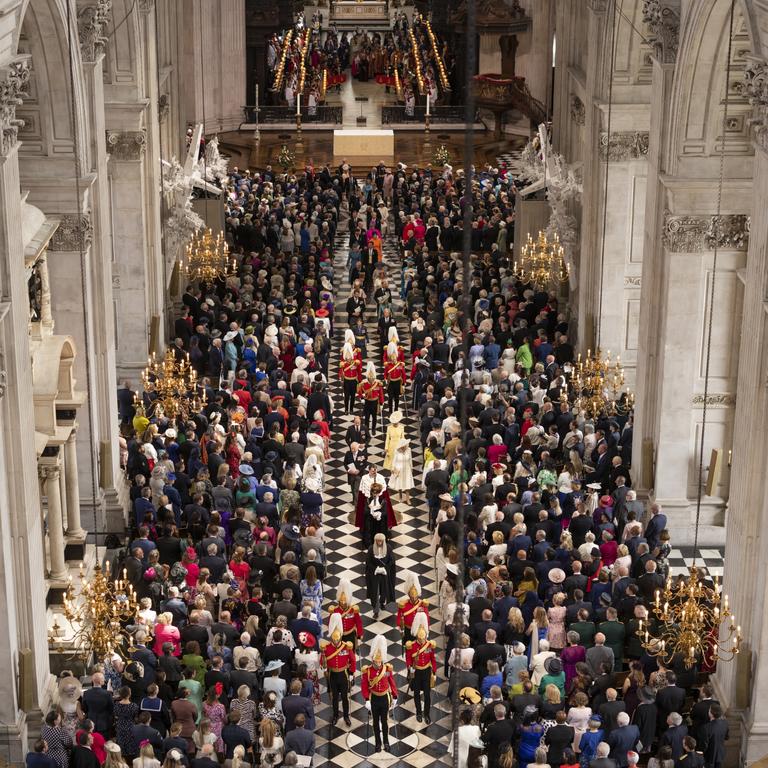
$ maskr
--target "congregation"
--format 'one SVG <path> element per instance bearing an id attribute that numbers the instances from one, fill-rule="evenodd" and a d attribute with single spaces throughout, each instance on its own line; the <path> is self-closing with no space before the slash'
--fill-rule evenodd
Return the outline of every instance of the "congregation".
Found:
<path id="1" fill-rule="evenodd" d="M 376 752 L 392 749 L 388 713 L 399 695 L 389 656 L 404 656 L 419 723 L 431 724 L 433 691 L 442 676 L 457 707 L 455 734 L 445 746 L 463 768 L 474 766 L 481 750 L 489 767 L 626 768 L 641 761 L 657 768 L 721 767 L 728 726 L 706 680 L 710 663 L 654 655 L 637 632 L 666 576 L 671 543 L 663 510 L 638 501 L 631 487 L 631 415 L 587 420 L 568 403 L 567 378 L 575 354 L 568 338 L 568 314 L 555 295 L 520 284 L 509 261 L 515 221 L 515 181 L 504 167 L 473 172 L 470 196 L 463 171 L 377 166 L 360 180 L 345 163 L 293 174 L 233 168 L 227 191 L 227 227 L 237 271 L 212 285 L 187 285 L 170 349 L 197 370 L 207 404 L 184 419 L 170 420 L 153 408 L 152 394 L 125 386 L 118 392 L 133 510 L 130 543 L 110 540 L 105 558 L 116 573 L 124 570 L 142 604 L 125 657 L 97 659 L 86 688 L 71 675 L 61 676 L 57 709 L 50 711 L 29 765 L 65 768 L 133 763 L 133 768 L 310 765 L 315 751 L 315 708 L 323 696 L 332 700 L 332 729 L 350 725 L 348 697 L 358 677 L 371 716 Z M 401 631 L 402 647 L 377 636 L 367 659 L 357 659 L 365 631 L 353 587 L 342 577 L 332 594 L 323 585 L 333 566 L 323 511 L 331 440 L 345 415 L 354 413 L 343 461 L 366 554 L 366 593 L 378 616 L 399 599 L 389 618 Z M 434 549 L 440 620 L 435 621 L 414 574 L 395 595 L 397 518 L 389 491 L 409 500 L 417 484 L 426 492 L 426 507 L 417 511 Z M 425 472 L 413 477 L 412 447 L 401 428 L 404 414 L 417 425 Z M 365 447 L 385 423 L 385 466 L 369 463 Z M 383 261 L 382 243 L 395 244 L 401 273 L 394 276 Z M 461 250 L 466 234 L 471 244 L 470 285 L 464 285 Z M 370 355 L 369 328 L 378 330 L 383 357 Z M 344 384 L 344 403 L 331 399 L 329 383 L 336 378 Z M 338 296 L 339 256 L 351 294 Z M 332 345 L 341 341 L 338 370 L 331 366 Z M 463 231 L 470 201 L 471 233 Z"/>

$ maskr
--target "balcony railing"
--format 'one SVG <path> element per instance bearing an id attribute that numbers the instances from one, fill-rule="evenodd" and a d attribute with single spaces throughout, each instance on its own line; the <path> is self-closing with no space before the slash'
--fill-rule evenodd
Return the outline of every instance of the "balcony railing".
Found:
<path id="1" fill-rule="evenodd" d="M 405 105 L 382 106 L 382 125 L 407 123 L 424 124 L 426 116 L 426 106 L 415 106 L 412 115 L 407 115 Z M 460 106 L 435 106 L 430 109 L 430 124 L 463 123 L 465 118 L 465 107 Z"/>
<path id="2" fill-rule="evenodd" d="M 243 107 L 245 123 L 254 124 L 258 122 L 262 127 L 270 124 L 289 123 L 295 122 L 296 116 L 296 107 L 282 106 L 258 106 L 258 121 L 255 106 L 249 105 Z M 342 124 L 342 106 L 321 105 L 313 108 L 313 115 L 306 106 L 301 106 L 301 114 L 302 124 L 322 123 L 327 124 Z"/>

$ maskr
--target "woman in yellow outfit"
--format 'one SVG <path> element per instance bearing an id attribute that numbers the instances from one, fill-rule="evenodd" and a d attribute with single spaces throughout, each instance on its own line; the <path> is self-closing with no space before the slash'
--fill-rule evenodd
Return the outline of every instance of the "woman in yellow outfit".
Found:
<path id="1" fill-rule="evenodd" d="M 383 467 L 386 470 L 392 470 L 395 453 L 399 442 L 405 435 L 405 431 L 402 423 L 402 414 L 399 410 L 393 412 L 390 417 L 390 423 L 387 429 L 385 443 L 385 457 Z"/>

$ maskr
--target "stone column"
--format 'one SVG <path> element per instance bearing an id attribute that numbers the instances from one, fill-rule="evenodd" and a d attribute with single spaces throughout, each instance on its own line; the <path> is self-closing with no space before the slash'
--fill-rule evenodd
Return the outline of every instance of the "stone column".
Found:
<path id="1" fill-rule="evenodd" d="M 65 546 L 63 528 L 62 509 L 59 480 L 60 474 L 60 468 L 58 464 L 40 465 L 39 471 L 44 481 L 45 492 L 47 500 L 47 522 L 50 557 L 50 572 L 48 577 L 52 580 L 61 581 L 66 579 L 68 574 L 66 567 L 64 552 Z"/>
<path id="2" fill-rule="evenodd" d="M 65 473 L 66 483 L 67 529 L 67 535 L 82 536 L 86 533 L 81 526 L 80 497 L 78 478 L 76 435 L 77 429 L 73 428 L 71 433 L 64 446 Z"/>
<path id="3" fill-rule="evenodd" d="M 741 760 L 748 764 L 768 754 L 768 671 L 765 660 L 768 649 L 768 613 L 763 596 L 768 588 L 768 567 L 764 535 L 768 519 L 768 505 L 760 480 L 768 471 L 768 446 L 764 438 L 768 431 L 768 366 L 764 353 L 768 340 L 768 317 L 765 288 L 768 283 L 768 261 L 765 256 L 768 245 L 768 212 L 761 202 L 768 193 L 768 64 L 762 60 L 748 63 L 746 76 L 747 94 L 754 108 L 755 148 L 750 235 L 745 278 L 743 316 L 739 344 L 739 359 L 734 430 L 739 437 L 733 446 L 731 487 L 726 526 L 727 551 L 723 584 L 744 635 L 742 651 L 735 662 L 719 665 L 713 679 L 718 697 L 729 713 L 742 721 Z"/>

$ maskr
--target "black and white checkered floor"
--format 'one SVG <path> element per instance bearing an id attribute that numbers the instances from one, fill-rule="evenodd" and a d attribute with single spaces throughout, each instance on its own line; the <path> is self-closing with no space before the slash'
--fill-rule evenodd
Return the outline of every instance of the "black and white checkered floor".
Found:
<path id="1" fill-rule="evenodd" d="M 413 768 L 450 763 L 447 747 L 451 726 L 450 705 L 446 695 L 447 683 L 439 669 L 437 688 L 433 691 L 432 724 L 416 722 L 413 698 L 408 691 L 399 632 L 395 626 L 396 605 L 391 604 L 374 620 L 370 603 L 365 599 L 364 558 L 359 531 L 349 522 L 354 506 L 343 462 L 346 445 L 343 437 L 353 417 L 343 415 L 343 397 L 338 375 L 338 357 L 346 327 L 344 310 L 338 313 L 329 373 L 335 416 L 330 458 L 325 464 L 324 519 L 327 539 L 328 575 L 324 584 L 326 603 L 334 599 L 339 577 L 343 575 L 351 580 L 363 616 L 364 638 L 359 650 L 359 664 L 368 663 L 369 641 L 376 635 L 384 635 L 389 642 L 390 663 L 394 666 L 400 696 L 390 720 L 390 740 L 392 752 L 374 752 L 374 742 L 359 686 L 359 674 L 352 692 L 350 729 L 340 719 L 335 727 L 330 724 L 331 708 L 327 692 L 323 689 L 322 702 L 316 709 L 316 754 L 313 766 Z M 424 599 L 429 601 L 431 609 L 431 637 L 442 647 L 442 629 L 437 601 L 431 535 L 427 531 L 427 512 L 423 492 L 417 487 L 408 503 L 393 502 L 402 523 L 395 528 L 391 539 L 397 562 L 399 600 L 403 597 L 403 575 L 407 570 L 418 574 Z M 350 290 L 346 270 L 348 233 L 339 232 L 336 243 L 334 284 L 336 307 L 343 307 Z M 369 335 L 367 358 L 374 361 L 381 376 L 381 347 L 376 328 L 373 308 L 367 315 Z M 422 461 L 417 428 L 407 415 L 404 421 L 406 434 L 417 447 L 413 452 L 413 476 L 418 485 L 422 472 Z M 383 467 L 385 434 L 380 431 L 371 439 L 368 448 L 369 459 L 379 467 Z M 395 276 L 400 270 L 396 241 L 386 238 L 383 249 L 385 262 Z M 401 324 L 398 329 L 403 347 L 409 349 L 407 325 Z"/>

